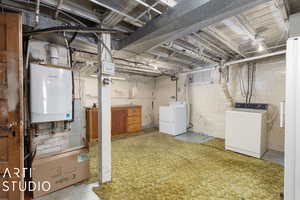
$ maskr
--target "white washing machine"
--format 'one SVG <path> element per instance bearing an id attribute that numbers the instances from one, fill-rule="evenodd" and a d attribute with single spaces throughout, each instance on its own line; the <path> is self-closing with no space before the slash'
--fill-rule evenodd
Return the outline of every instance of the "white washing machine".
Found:
<path id="1" fill-rule="evenodd" d="M 230 150 L 236 152 L 244 154 L 258 158 L 261 158 L 267 149 L 267 110 L 245 109 L 234 109 L 226 112 L 226 118 L 225 141 L 225 146 L 226 150 Z"/>
<path id="2" fill-rule="evenodd" d="M 181 102 L 171 102 L 169 106 L 161 106 L 159 110 L 159 131 L 163 133 L 165 133 L 176 136 L 177 135 L 185 133 L 187 130 L 187 113 L 186 104 Z"/>

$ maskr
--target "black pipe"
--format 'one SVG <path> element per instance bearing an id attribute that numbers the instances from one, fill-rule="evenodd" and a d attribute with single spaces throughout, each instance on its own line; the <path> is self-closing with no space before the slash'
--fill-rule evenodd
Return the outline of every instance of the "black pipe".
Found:
<path id="1" fill-rule="evenodd" d="M 127 34 L 129 33 L 119 31 L 119 30 L 103 28 L 95 27 L 76 26 L 71 26 L 67 25 L 69 26 L 57 26 L 48 28 L 32 30 L 30 31 L 24 32 L 25 35 L 44 34 L 60 32 L 73 32 L 90 33 L 101 33 L 120 34 Z"/>
<path id="2" fill-rule="evenodd" d="M 74 41 L 78 33 L 79 32 L 75 32 L 72 37 L 68 42 L 68 46 L 70 49 L 70 44 Z"/>
<path id="3" fill-rule="evenodd" d="M 74 69 L 73 68 L 73 51 L 71 47 L 70 46 L 71 44 L 75 39 L 78 33 L 76 32 L 75 32 L 71 39 L 68 41 L 67 39 L 66 42 L 67 48 L 69 52 L 69 56 L 70 60 L 69 59 L 71 69 Z M 75 95 L 75 91 L 74 86 L 75 88 L 74 78 L 74 74 L 73 70 L 71 71 L 72 79 L 72 117 L 71 122 L 74 122 L 75 116 L 75 101 L 74 103 Z"/>
<path id="4" fill-rule="evenodd" d="M 74 120 L 75 110 L 75 104 L 74 106 L 75 102 L 74 103 L 75 96 L 75 91 L 74 87 L 75 87 L 74 79 L 74 75 L 73 70 L 72 70 L 71 71 L 72 79 L 72 118 L 71 122 L 75 121 Z M 69 49 L 70 53 L 70 63 L 71 69 L 74 67 L 73 66 L 73 59 L 72 54 L 73 52 L 71 48 Z"/>
<path id="5" fill-rule="evenodd" d="M 176 76 L 176 103 L 178 100 L 178 78 Z"/>
<path id="6" fill-rule="evenodd" d="M 250 84 L 250 65 L 251 64 L 247 63 L 247 87 L 246 100 L 246 104 L 250 103 L 248 101 L 249 96 Z"/>

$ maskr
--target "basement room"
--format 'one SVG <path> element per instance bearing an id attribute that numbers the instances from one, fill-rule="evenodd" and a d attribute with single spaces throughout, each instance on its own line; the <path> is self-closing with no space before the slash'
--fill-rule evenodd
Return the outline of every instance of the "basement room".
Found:
<path id="1" fill-rule="evenodd" d="M 0 200 L 300 200 L 300 139 L 297 135 L 300 131 L 300 27 L 300 0 L 44 0 L 0 0 Z"/>

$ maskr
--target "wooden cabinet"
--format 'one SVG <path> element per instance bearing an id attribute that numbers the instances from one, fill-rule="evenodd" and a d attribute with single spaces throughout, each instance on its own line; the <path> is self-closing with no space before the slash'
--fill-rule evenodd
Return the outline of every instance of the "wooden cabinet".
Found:
<path id="1" fill-rule="evenodd" d="M 111 112 L 112 116 L 111 127 L 111 134 L 112 136 L 119 135 L 126 132 L 127 130 L 127 111 L 126 109 L 118 108 L 112 108 Z"/>
<path id="2" fill-rule="evenodd" d="M 98 137 L 98 108 L 94 107 L 90 108 L 87 108 L 86 111 L 86 132 L 87 142 L 90 142 L 90 140 L 99 138 Z"/>
<path id="3" fill-rule="evenodd" d="M 120 106 L 116 107 L 112 107 L 112 111 L 111 109 L 112 115 L 112 136 L 116 135 L 120 135 L 126 133 L 130 133 L 137 132 L 141 130 L 141 125 L 142 121 L 141 114 L 141 106 Z"/>
<path id="4" fill-rule="evenodd" d="M 111 108 L 111 135 L 114 136 L 123 134 L 128 133 L 132 133 L 137 132 L 141 130 L 142 119 L 141 114 L 142 114 L 141 110 L 141 106 L 115 106 Z M 86 124 L 87 138 L 87 142 L 88 142 L 92 139 L 97 139 L 98 137 L 98 108 L 92 107 L 94 108 L 87 108 L 86 111 Z"/>

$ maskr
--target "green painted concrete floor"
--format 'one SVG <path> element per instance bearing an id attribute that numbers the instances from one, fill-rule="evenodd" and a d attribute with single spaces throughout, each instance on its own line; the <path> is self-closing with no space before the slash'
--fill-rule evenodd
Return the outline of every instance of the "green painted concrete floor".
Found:
<path id="1" fill-rule="evenodd" d="M 93 189 L 103 200 L 176 200 L 248 200 L 279 200 L 283 187 L 283 167 L 280 165 L 231 152 L 224 150 L 224 140 L 217 139 L 213 139 L 201 144 L 176 140 L 174 137 L 156 132 L 147 134 L 115 140 L 112 144 L 113 176 L 113 181 Z M 95 156 L 91 155 L 92 160 L 96 160 Z"/>
<path id="2" fill-rule="evenodd" d="M 267 161 L 260 160 L 224 150 L 224 140 L 213 139 L 201 144 L 198 135 L 190 134 L 180 137 L 187 141 L 181 141 L 177 140 L 173 137 L 155 132 L 130 137 L 121 137 L 114 139 L 112 143 L 113 171 L 113 182 L 99 187 L 97 183 L 92 183 L 97 181 L 97 143 L 92 144 L 91 159 L 91 170 L 92 178 L 85 184 L 72 186 L 40 198 L 37 200 L 77 200 L 81 199 L 98 200 L 128 200 L 132 199 L 143 200 L 154 200 L 167 199 L 178 200 L 182 199 L 217 200 L 254 200 L 258 199 L 271 200 L 279 200 L 279 194 L 282 190 L 283 186 L 283 166 Z M 277 161 L 280 155 L 275 152 L 269 155 L 269 160 Z M 96 193 L 92 191 L 93 186 Z"/>

